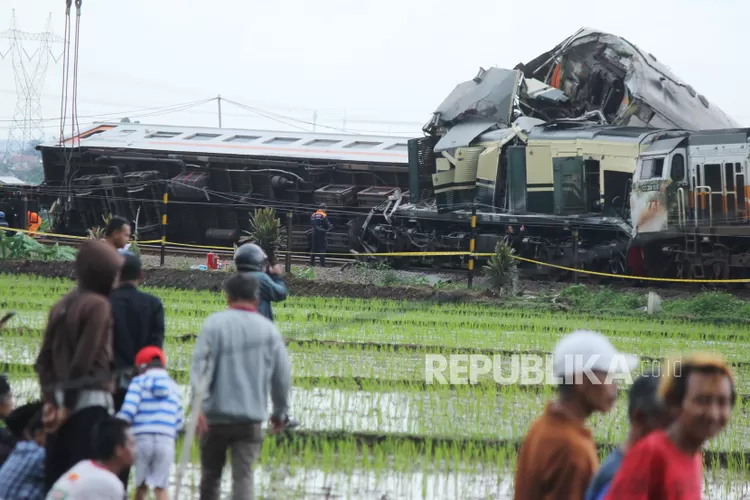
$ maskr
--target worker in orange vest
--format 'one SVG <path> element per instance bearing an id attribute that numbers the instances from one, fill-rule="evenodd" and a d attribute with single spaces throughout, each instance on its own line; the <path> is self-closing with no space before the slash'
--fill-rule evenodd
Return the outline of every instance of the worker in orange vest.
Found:
<path id="1" fill-rule="evenodd" d="M 309 265 L 314 266 L 315 256 L 319 255 L 320 262 L 322 267 L 325 267 L 325 253 L 327 250 L 327 241 L 326 239 L 328 231 L 330 231 L 332 227 L 325 212 L 326 208 L 327 208 L 325 204 L 320 204 L 319 209 L 311 215 L 312 232 L 312 251 Z"/>
<path id="2" fill-rule="evenodd" d="M 27 229 L 30 236 L 34 236 L 34 233 L 39 230 L 39 228 L 41 225 L 41 219 L 37 212 L 28 211 L 27 215 L 28 221 L 28 225 Z"/>

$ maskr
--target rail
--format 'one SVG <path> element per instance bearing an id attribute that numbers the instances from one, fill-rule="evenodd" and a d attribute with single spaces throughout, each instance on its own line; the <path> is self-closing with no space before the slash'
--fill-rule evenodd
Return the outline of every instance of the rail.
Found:
<path id="1" fill-rule="evenodd" d="M 750 283 L 750 278 L 728 279 L 701 279 L 667 278 L 608 273 L 589 270 L 555 264 L 513 255 L 514 260 L 574 273 L 618 279 L 634 280 L 650 282 L 681 283 L 717 283 L 731 284 Z M 472 257 L 490 257 L 496 254 L 470 251 L 454 251 L 422 252 L 418 251 L 406 252 L 360 253 L 350 251 L 346 253 L 326 253 L 326 257 L 347 257 L 352 260 L 361 257 L 426 257 L 430 256 L 443 257 L 455 256 Z M 181 251 L 180 248 L 194 250 L 215 250 L 234 251 L 233 247 L 223 247 L 192 245 L 152 240 L 150 244 L 161 243 L 171 250 Z M 28 233 L 44 237 L 58 237 L 70 239 L 84 240 L 89 238 L 83 237 L 74 237 L 49 233 L 32 232 L 13 228 L 0 227 L 0 230 L 21 233 Z M 309 258 L 310 252 L 278 250 L 277 255 L 305 256 Z M 139 242 L 140 245 L 147 242 Z"/>
<path id="2" fill-rule="evenodd" d="M 698 195 L 700 191 L 704 190 L 708 193 L 709 207 L 709 227 L 713 226 L 712 225 L 712 188 L 709 186 L 696 186 L 694 193 L 694 203 L 696 216 L 695 219 L 695 227 L 698 227 L 699 223 L 699 217 L 696 215 L 699 213 L 698 204 Z"/>

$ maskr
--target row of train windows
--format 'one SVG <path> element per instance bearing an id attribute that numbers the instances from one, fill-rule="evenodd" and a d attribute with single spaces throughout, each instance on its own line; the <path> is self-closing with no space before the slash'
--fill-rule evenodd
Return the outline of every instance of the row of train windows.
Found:
<path id="1" fill-rule="evenodd" d="M 697 181 L 701 182 L 705 185 L 710 187 L 714 191 L 722 191 L 722 188 L 729 192 L 734 191 L 735 185 L 735 177 L 742 177 L 742 164 L 738 162 L 736 163 L 724 163 L 722 168 L 722 164 L 706 164 L 696 166 L 696 171 Z M 722 169 L 723 171 L 723 176 L 724 186 L 722 186 Z"/>
<path id="2" fill-rule="evenodd" d="M 656 158 L 654 159 L 647 159 L 643 161 L 641 172 L 641 179 L 661 178 L 663 174 L 664 162 L 664 158 Z M 698 172 L 703 168 L 706 184 L 714 188 L 721 189 L 721 174 L 719 173 L 723 164 L 712 164 L 698 165 L 696 168 Z M 677 154 L 672 159 L 670 174 L 670 179 L 674 181 L 682 181 L 685 177 L 685 163 L 683 155 Z M 742 174 L 742 164 L 738 162 L 736 163 L 724 163 L 725 181 L 727 190 L 732 190 L 734 186 L 734 173 Z M 717 179 L 719 183 L 715 186 L 711 186 L 712 183 L 716 183 Z"/>
<path id="3" fill-rule="evenodd" d="M 354 141 L 342 147 L 349 149 L 369 149 L 384 144 L 380 142 Z M 315 139 L 304 144 L 306 146 L 323 147 L 327 147 L 346 142 L 341 140 L 319 139 Z M 276 137 L 264 142 L 264 144 L 275 145 L 291 144 L 300 141 L 300 137 Z M 257 136 L 235 135 L 224 140 L 224 142 L 246 143 L 260 139 L 262 136 Z M 217 138 L 222 134 L 197 133 L 183 139 L 188 141 L 203 140 L 209 140 Z M 145 137 L 148 138 L 175 138 L 183 132 L 175 132 L 157 131 Z M 407 151 L 407 145 L 399 142 L 384 149 L 388 150 Z M 122 133 L 130 133 L 135 132 L 135 130 L 126 130 Z"/>

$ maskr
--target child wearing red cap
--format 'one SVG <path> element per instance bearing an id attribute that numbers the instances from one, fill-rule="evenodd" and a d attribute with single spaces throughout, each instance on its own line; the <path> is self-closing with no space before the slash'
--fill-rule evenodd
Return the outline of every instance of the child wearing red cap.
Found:
<path id="1" fill-rule="evenodd" d="M 175 457 L 175 440 L 183 425 L 183 408 L 178 386 L 165 369 L 166 359 L 162 350 L 155 346 L 146 346 L 137 353 L 135 362 L 140 374 L 132 379 L 122 407 L 117 416 L 131 423 L 136 442 L 135 479 L 136 490 L 135 500 L 144 500 L 152 487 L 157 500 L 166 500 L 171 468 Z"/>

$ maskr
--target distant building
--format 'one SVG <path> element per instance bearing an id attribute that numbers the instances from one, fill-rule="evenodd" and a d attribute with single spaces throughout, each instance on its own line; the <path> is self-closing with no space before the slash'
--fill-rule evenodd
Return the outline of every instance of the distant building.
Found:
<path id="1" fill-rule="evenodd" d="M 26 183 L 16 177 L 12 176 L 0 176 L 0 185 L 25 185 Z"/>

